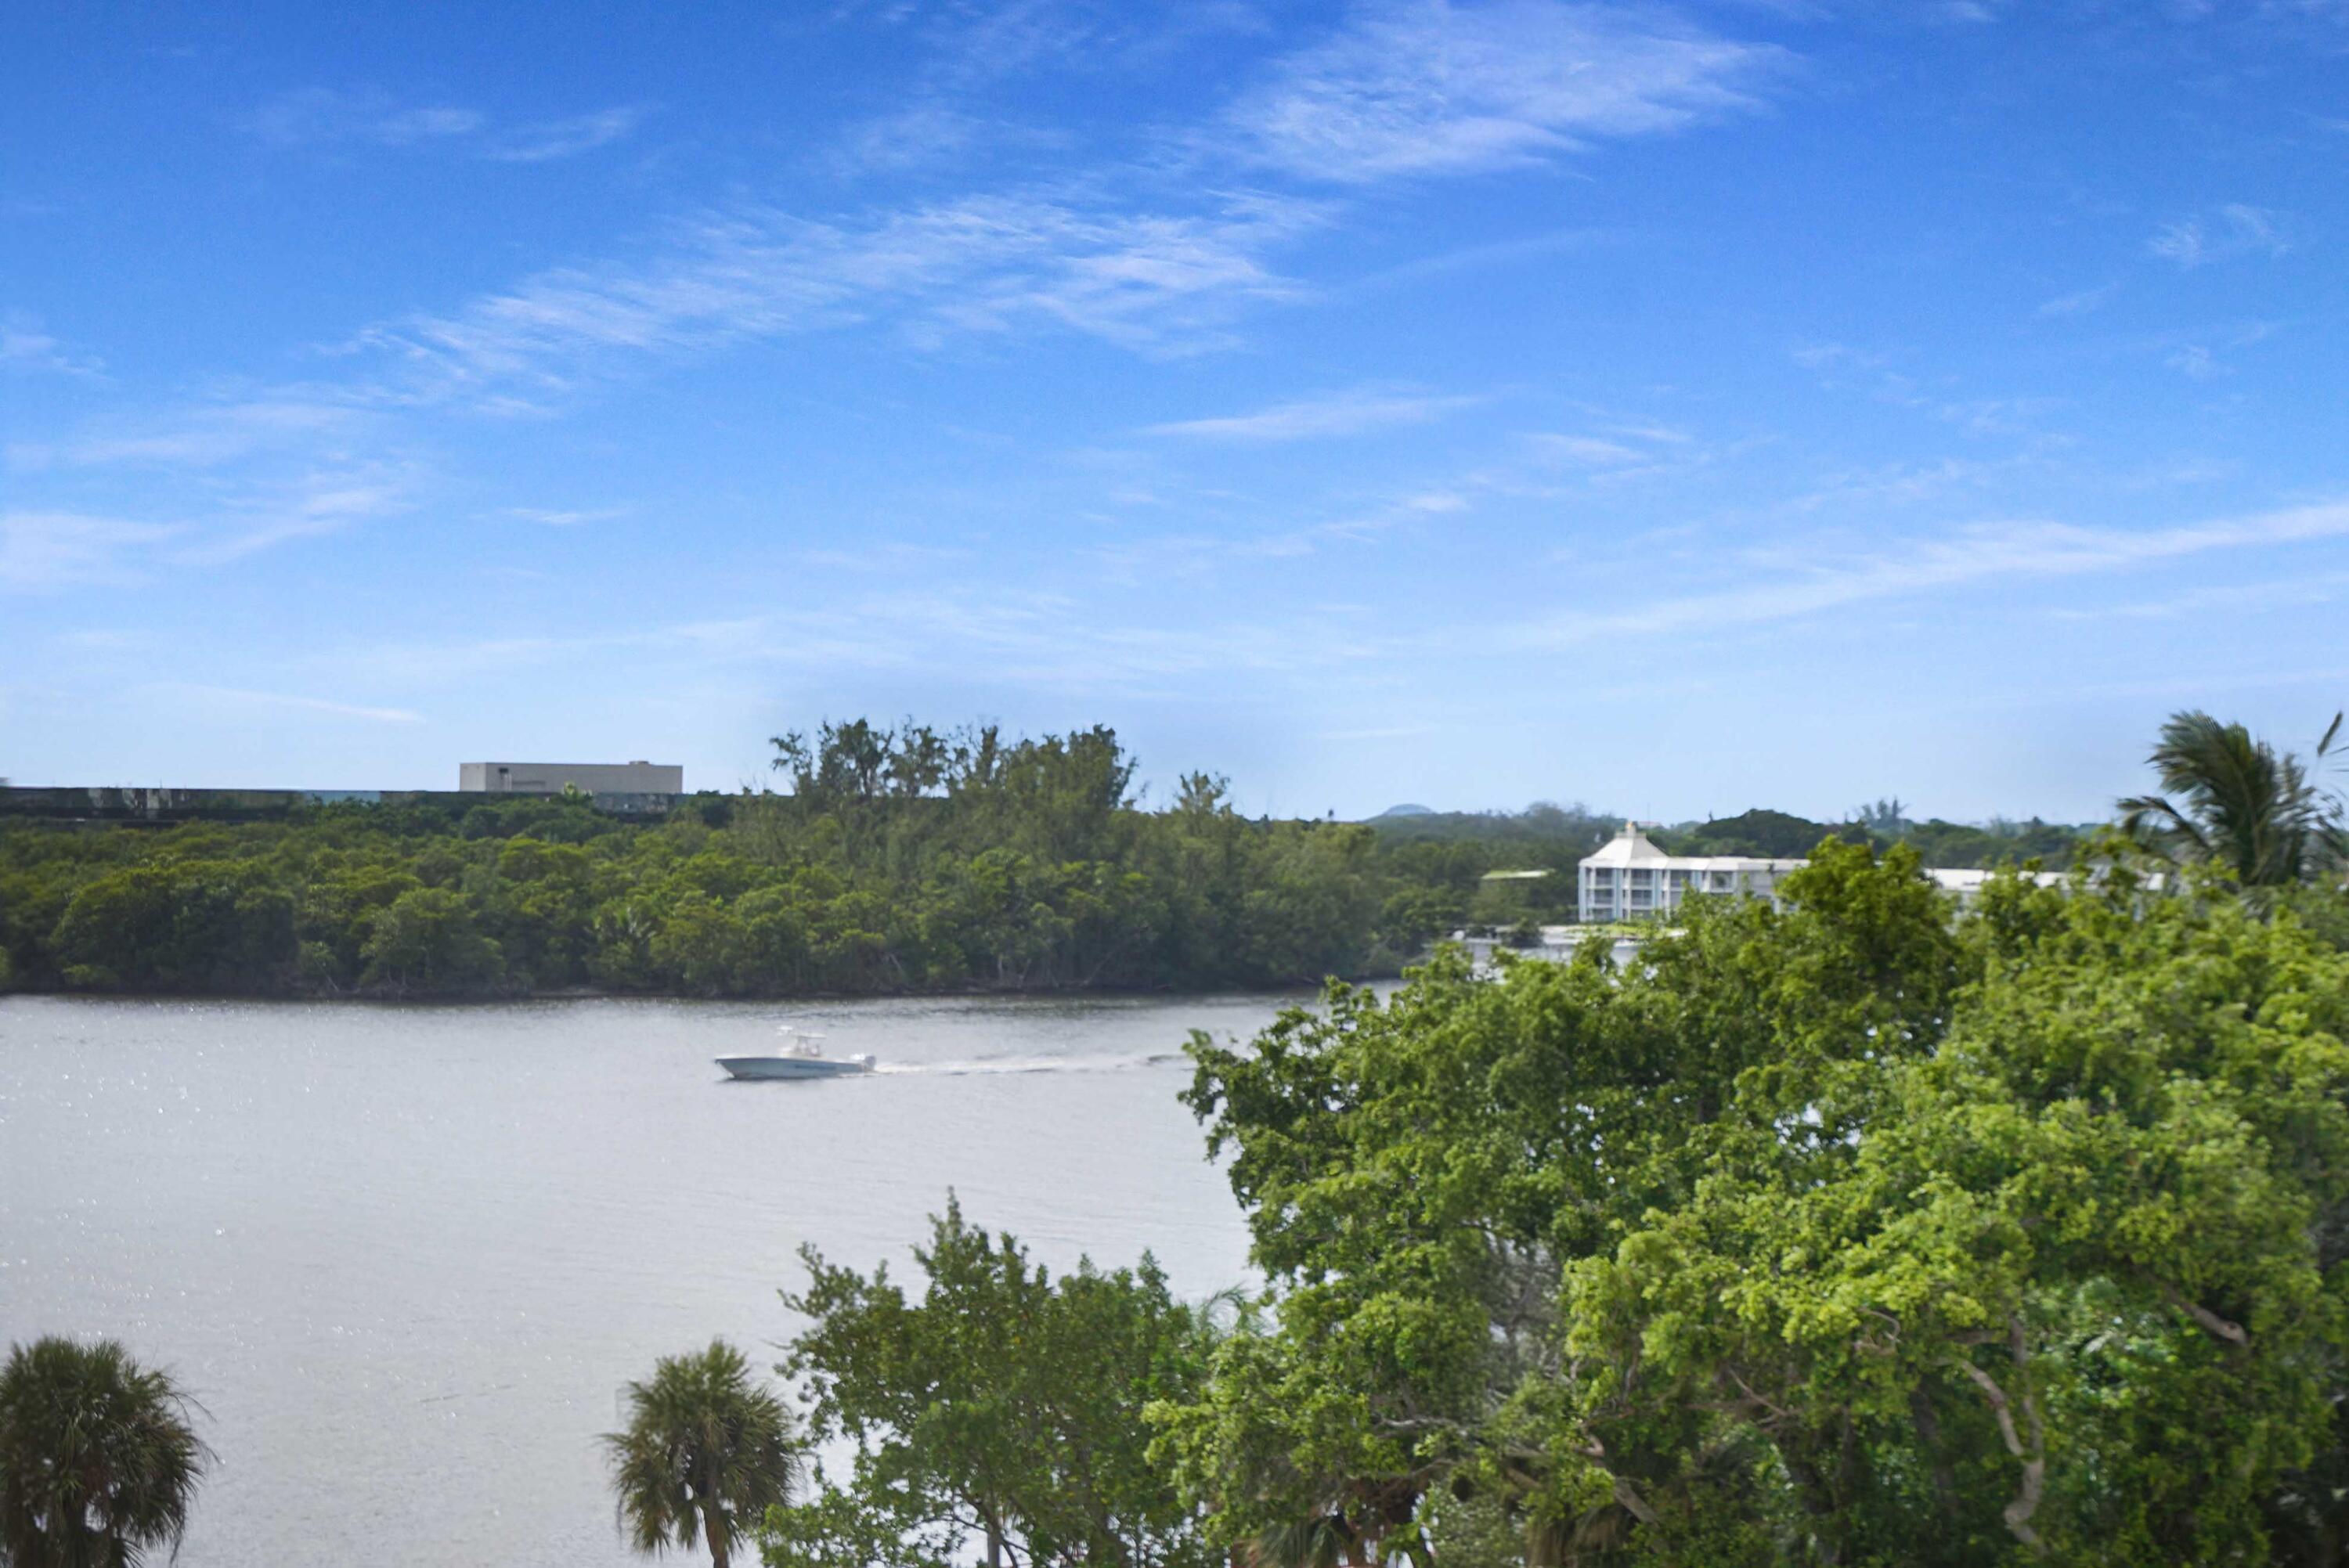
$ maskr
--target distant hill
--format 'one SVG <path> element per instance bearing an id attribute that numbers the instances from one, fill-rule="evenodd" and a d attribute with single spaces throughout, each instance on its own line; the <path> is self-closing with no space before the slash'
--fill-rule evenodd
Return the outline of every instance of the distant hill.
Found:
<path id="1" fill-rule="evenodd" d="M 1582 807 L 1562 808 L 1544 801 L 1519 812 L 1492 811 L 1475 812 L 1442 811 L 1413 807 L 1395 808 L 1369 821 L 1384 842 L 1464 842 L 1537 844 L 1561 851 L 1568 857 L 1561 863 L 1568 869 L 1579 855 L 1605 841 L 1620 820 L 1613 816 L 1594 814 Z"/>
<path id="2" fill-rule="evenodd" d="M 2034 857 L 2051 870 L 2068 866 L 2082 830 L 2033 819 L 2027 822 L 1998 822 L 1986 827 L 1934 820 L 1921 824 L 1902 822 L 1895 833 L 1871 833 L 1858 822 L 1826 823 L 1767 809 L 1754 809 L 1732 818 L 1681 824 L 1652 835 L 1661 845 L 1677 854 L 1803 858 L 1823 839 L 1830 836 L 1852 842 L 1875 842 L 1880 847 L 1900 840 L 1913 845 L 1927 867 L 1984 869 Z"/>
<path id="3" fill-rule="evenodd" d="M 1826 822 L 1760 807 L 1736 816 L 1651 830 L 1652 840 L 1672 854 L 1804 858 L 1826 837 L 1885 845 L 1903 839 L 1914 846 L 1928 867 L 1985 868 L 2036 857 L 2050 870 L 2067 866 L 2083 830 L 2037 820 L 1978 826 L 1940 821 L 1901 823 L 1897 833 L 1871 833 L 1858 821 Z M 1543 803 L 1523 811 L 1455 812 L 1401 805 L 1368 820 L 1382 844 L 1391 847 L 1475 846 L 1475 853 L 1451 870 L 1464 878 L 1471 860 L 1475 872 L 1546 867 L 1569 873 L 1581 856 L 1607 841 L 1621 825 L 1619 816 Z"/>
<path id="4" fill-rule="evenodd" d="M 1734 817 L 1683 825 L 1653 835 L 1661 845 L 1674 853 L 1697 856 L 1722 855 L 1792 859 L 1806 857 L 1824 838 L 1836 837 L 1857 842 L 1868 841 L 1866 830 L 1854 823 L 1832 824 L 1811 820 L 1774 810 L 1756 808 Z"/>

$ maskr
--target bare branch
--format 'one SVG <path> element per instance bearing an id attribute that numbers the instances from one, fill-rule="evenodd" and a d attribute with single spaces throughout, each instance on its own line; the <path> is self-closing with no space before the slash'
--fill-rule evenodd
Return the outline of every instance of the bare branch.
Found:
<path id="1" fill-rule="evenodd" d="M 2156 1284 L 2167 1300 L 2214 1336 L 2240 1347 L 2248 1346 L 2249 1332 L 2239 1324 L 2225 1318 L 2187 1297 L 2183 1293 L 2165 1280 L 2156 1279 Z"/>
<path id="2" fill-rule="evenodd" d="M 2044 1476 L 2044 1427 L 2039 1404 L 2029 1386 L 2026 1368 L 2027 1352 L 2021 1319 L 2009 1317 L 2010 1352 L 2023 1390 L 2023 1409 L 2029 1434 L 2028 1443 L 2018 1431 L 2012 1401 L 2004 1388 L 1989 1374 L 1961 1357 L 1953 1363 L 1977 1385 L 1990 1404 L 2002 1440 L 2011 1454 L 2022 1461 L 2022 1475 L 2016 1496 L 2002 1509 L 2002 1517 L 2012 1535 L 2035 1553 L 2044 1553 L 2044 1542 L 2028 1522 L 2041 1502 Z"/>
<path id="3" fill-rule="evenodd" d="M 1612 1484 L 1612 1493 L 1614 1500 L 1641 1523 L 1652 1526 L 1660 1523 L 1660 1515 L 1644 1500 L 1627 1479 L 1615 1475 Z"/>

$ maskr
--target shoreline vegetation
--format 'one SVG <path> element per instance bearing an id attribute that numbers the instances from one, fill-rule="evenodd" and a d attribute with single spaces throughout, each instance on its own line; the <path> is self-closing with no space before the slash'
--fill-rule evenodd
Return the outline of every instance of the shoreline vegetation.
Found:
<path id="1" fill-rule="evenodd" d="M 1618 826 L 1612 816 L 1542 803 L 1519 813 L 1423 813 L 1359 822 L 1241 817 L 1221 775 L 1186 774 L 1170 800 L 1154 803 L 1134 789 L 1135 761 L 1107 727 L 1030 739 L 979 725 L 955 731 L 849 720 L 773 740 L 782 790 L 687 796 L 660 821 L 616 818 L 579 797 L 488 797 L 431 805 L 336 803 L 296 810 L 278 820 L 146 825 L 22 820 L 0 824 L 0 990 L 56 994 L 438 1000 L 647 995 L 755 998 L 1268 989 L 1394 976 L 1453 931 L 1520 932 L 1572 920 L 1576 864 Z M 2066 864 L 2079 833 L 2056 824 L 1909 824 L 1889 800 L 1833 825 L 1765 810 L 1659 833 L 1676 852 L 1802 855 L 1826 837 L 1878 845 L 1911 841 L 1933 865 Z M 1487 880 L 1497 871 L 1546 871 L 1545 877 Z"/>

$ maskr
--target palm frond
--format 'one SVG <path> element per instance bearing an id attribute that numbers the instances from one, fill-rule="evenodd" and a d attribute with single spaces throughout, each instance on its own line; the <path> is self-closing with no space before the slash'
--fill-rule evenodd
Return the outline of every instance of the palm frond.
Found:
<path id="1" fill-rule="evenodd" d="M 0 1563 L 103 1562 L 134 1567 L 157 1547 L 175 1553 L 188 1524 L 191 1501 L 210 1456 L 189 1419 L 194 1404 L 165 1372 L 143 1367 L 112 1340 L 88 1345 L 54 1337 L 13 1346 L 0 1378 Z"/>
<path id="2" fill-rule="evenodd" d="M 760 1519 L 771 1506 L 790 1501 L 803 1477 L 807 1449 L 789 1409 L 776 1392 L 754 1383 L 749 1362 L 738 1349 L 719 1339 L 703 1352 L 659 1359 L 650 1378 L 625 1386 L 629 1424 L 603 1439 L 611 1467 L 619 1529 L 636 1551 L 649 1554 L 705 1541 L 714 1547 L 737 1540 L 740 1521 Z"/>
<path id="3" fill-rule="evenodd" d="M 2299 881 L 2340 854 L 2344 841 L 2340 804 L 2313 785 L 2299 758 L 2251 736 L 2247 728 L 2195 710 L 2171 716 L 2148 758 L 2164 792 L 2119 800 L 2120 830 L 2148 851 L 2178 863 L 2209 863 L 2246 888 L 2271 887 Z M 2336 714 L 2315 751 L 2320 760 L 2330 752 L 2341 731 L 2344 716 Z"/>

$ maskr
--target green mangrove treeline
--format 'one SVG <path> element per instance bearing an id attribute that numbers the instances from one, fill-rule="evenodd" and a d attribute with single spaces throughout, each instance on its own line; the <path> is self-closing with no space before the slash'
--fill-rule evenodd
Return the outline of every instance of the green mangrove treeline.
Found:
<path id="1" fill-rule="evenodd" d="M 1145 810 L 1133 792 L 1134 761 L 1108 727 L 1036 738 L 854 721 L 775 741 L 783 791 L 694 797 L 657 824 L 619 820 L 578 799 L 502 799 L 465 806 L 333 805 L 274 822 L 163 826 L 20 824 L 0 829 L 0 981 L 26 989 L 284 995 L 459 995 L 579 988 L 730 996 L 994 987 L 1268 985 L 1385 973 L 1470 915 L 1483 872 L 1516 862 L 1573 864 L 1598 830 L 1577 817 L 1531 844 L 1472 839 L 1391 844 L 1360 824 L 1244 819 L 1230 807 L 1223 779 L 1193 773 L 1162 809 Z"/>

